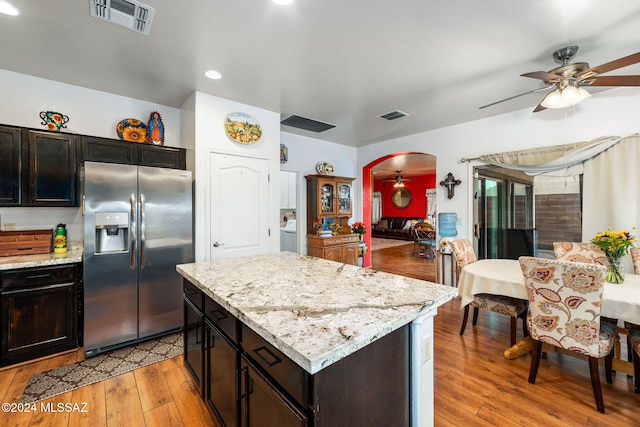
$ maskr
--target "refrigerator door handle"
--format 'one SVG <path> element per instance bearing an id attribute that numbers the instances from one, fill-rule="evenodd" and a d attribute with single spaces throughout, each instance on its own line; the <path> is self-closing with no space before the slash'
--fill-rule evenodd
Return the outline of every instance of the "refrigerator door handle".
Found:
<path id="1" fill-rule="evenodd" d="M 131 216 L 130 214 L 131 220 L 130 227 L 131 233 L 130 264 L 130 268 L 135 271 L 136 265 L 137 231 L 136 226 L 137 220 L 136 198 L 134 192 L 130 196 Z"/>
<path id="2" fill-rule="evenodd" d="M 146 216 L 145 210 L 146 200 L 145 195 L 141 193 L 140 196 L 140 205 L 141 209 L 140 218 L 140 251 L 141 249 L 140 258 L 140 268 L 143 269 L 145 264 L 145 244 Z"/>

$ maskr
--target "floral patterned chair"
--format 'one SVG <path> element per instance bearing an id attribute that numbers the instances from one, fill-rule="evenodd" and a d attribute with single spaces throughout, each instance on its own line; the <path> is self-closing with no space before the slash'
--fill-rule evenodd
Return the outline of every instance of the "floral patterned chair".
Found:
<path id="1" fill-rule="evenodd" d="M 598 365 L 599 358 L 605 358 L 605 370 L 607 383 L 611 383 L 614 340 L 616 329 L 615 325 L 600 320 L 601 304 L 606 271 L 606 267 L 596 264 L 580 263 L 529 257 L 519 257 L 529 300 L 528 326 L 534 345 L 528 382 L 534 384 L 536 379 L 543 343 L 578 353 L 588 357 L 593 391 L 598 411 L 604 414 L 604 404 L 602 396 Z"/>
<path id="2" fill-rule="evenodd" d="M 629 360 L 633 360 L 634 370 L 634 381 L 635 393 L 640 394 L 640 325 L 633 324 L 625 321 L 625 328 L 629 329 L 628 341 Z M 630 252 L 633 264 L 634 274 L 640 274 L 640 248 L 631 247 Z"/>
<path id="3" fill-rule="evenodd" d="M 577 262 L 596 264 L 607 266 L 609 266 L 609 263 L 605 254 L 598 246 L 592 243 L 560 242 L 554 242 L 553 244 L 554 254 L 556 259 Z"/>
<path id="4" fill-rule="evenodd" d="M 633 324 L 625 321 L 625 327 L 629 330 L 628 339 L 628 347 L 630 356 L 629 360 L 633 360 L 634 374 L 634 386 L 636 394 L 640 394 L 640 325 Z"/>
<path id="5" fill-rule="evenodd" d="M 516 344 L 516 339 L 517 319 L 522 318 L 524 336 L 528 336 L 527 328 L 525 318 L 527 310 L 527 301 L 511 297 L 489 294 L 479 294 L 474 296 L 474 300 L 469 304 L 464 307 L 464 313 L 460 333 L 463 336 L 468 319 L 470 306 L 474 307 L 472 325 L 476 326 L 479 312 L 479 309 L 482 309 L 511 317 L 510 321 L 510 341 L 512 346 Z M 466 239 L 461 239 L 450 242 L 453 257 L 457 265 L 458 272 L 457 277 L 460 277 L 460 271 L 464 266 L 477 260 L 473 247 L 470 241 Z"/>
<path id="6" fill-rule="evenodd" d="M 633 264 L 634 273 L 636 274 L 640 274 L 640 248 L 631 247 L 630 250 L 631 257 Z"/>

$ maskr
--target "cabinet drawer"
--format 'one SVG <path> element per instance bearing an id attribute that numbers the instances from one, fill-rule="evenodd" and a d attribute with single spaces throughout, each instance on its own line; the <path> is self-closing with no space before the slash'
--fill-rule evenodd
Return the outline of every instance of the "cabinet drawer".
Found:
<path id="1" fill-rule="evenodd" d="M 305 407 L 308 400 L 308 375 L 306 371 L 244 324 L 242 324 L 242 347 L 246 355 L 253 361 L 289 395 L 303 407 Z"/>
<path id="2" fill-rule="evenodd" d="M 207 319 L 219 328 L 234 344 L 238 345 L 237 319 L 232 314 L 219 304 L 217 303 L 211 298 L 205 295 L 205 308 L 204 313 Z"/>
<path id="3" fill-rule="evenodd" d="M 202 312 L 204 307 L 204 295 L 200 289 L 186 279 L 183 279 L 183 291 L 186 298 L 190 301 Z"/>
<path id="4" fill-rule="evenodd" d="M 75 265 L 60 267 L 47 267 L 31 268 L 16 270 L 11 270 L 0 274 L 0 282 L 3 290 L 18 288 L 52 284 L 74 282 L 75 280 Z"/>

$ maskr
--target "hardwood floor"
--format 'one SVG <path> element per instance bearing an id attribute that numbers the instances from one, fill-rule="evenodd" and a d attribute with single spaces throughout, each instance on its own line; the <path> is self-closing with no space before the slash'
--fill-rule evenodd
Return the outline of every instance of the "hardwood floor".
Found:
<path id="1" fill-rule="evenodd" d="M 435 426 L 640 426 L 640 395 L 634 394 L 632 380 L 624 375 L 615 374 L 613 384 L 605 384 L 603 371 L 601 377 L 606 414 L 599 414 L 595 408 L 587 362 L 559 354 L 549 354 L 541 361 L 536 385 L 527 383 L 530 360 L 529 354 L 510 361 L 502 355 L 509 343 L 509 322 L 507 317 L 481 311 L 477 326 L 468 325 L 464 336 L 458 336 L 462 313 L 458 298 L 439 308 L 435 321 L 434 345 L 435 379 Z M 86 404 L 86 412 L 43 412 L 39 401 L 36 412 L 0 413 L 0 426 L 160 426 L 215 426 L 212 414 L 198 395 L 180 356 L 43 401 L 45 408 L 49 402 L 55 408 L 58 403 Z M 373 251 L 373 262 L 377 269 L 433 281 L 435 274 L 434 262 L 411 256 L 412 245 Z M 74 362 L 77 354 L 70 353 L 64 355 L 0 371 L 0 402 L 18 402 L 29 377 L 35 373 Z"/>

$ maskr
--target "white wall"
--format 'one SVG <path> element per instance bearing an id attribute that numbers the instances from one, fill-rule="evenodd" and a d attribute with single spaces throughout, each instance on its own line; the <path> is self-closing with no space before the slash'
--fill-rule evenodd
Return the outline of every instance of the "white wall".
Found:
<path id="1" fill-rule="evenodd" d="M 161 115 L 165 129 L 165 146 L 180 147 L 180 109 L 126 97 L 8 71 L 0 69 L 0 92 L 2 99 L 0 106 L 0 123 L 46 130 L 38 114 L 42 111 L 55 111 L 67 115 L 70 119 L 64 132 L 117 139 L 116 126 L 122 119 L 135 118 L 147 123 L 151 112 L 158 111 Z"/>
<path id="2" fill-rule="evenodd" d="M 180 110 L 175 108 L 62 83 L 12 72 L 0 68 L 0 124 L 46 129 L 41 123 L 39 115 L 40 111 L 56 111 L 67 115 L 70 119 L 64 132 L 117 139 L 116 124 L 123 119 L 134 118 L 147 122 L 151 111 L 157 111 L 161 114 L 165 128 L 165 146 L 180 147 Z M 83 240 L 83 218 L 78 208 L 0 208 L 1 224 L 16 223 L 16 229 L 43 229 L 54 228 L 59 223 L 67 223 L 68 240 Z"/>
<path id="3" fill-rule="evenodd" d="M 279 169 L 298 173 L 298 208 L 297 213 L 298 239 L 298 247 L 301 254 L 307 254 L 306 223 L 306 181 L 304 176 L 311 174 L 318 174 L 315 167 L 318 162 L 326 162 L 334 166 L 334 176 L 358 177 L 356 166 L 356 148 L 298 135 L 285 132 L 281 132 L 281 141 L 288 149 L 288 162 L 281 165 Z M 362 208 L 361 179 L 356 179 L 353 186 L 353 217 L 355 221 L 360 220 Z"/>
<path id="4" fill-rule="evenodd" d="M 357 150 L 357 168 L 360 174 L 363 166 L 380 157 L 391 153 L 407 151 L 423 152 L 436 156 L 436 179 L 438 183 L 450 172 L 463 182 L 455 190 L 455 197 L 447 200 L 445 187 L 437 186 L 437 212 L 457 212 L 461 224 L 458 228 L 458 238 L 470 237 L 472 224 L 470 220 L 472 193 L 469 163 L 461 163 L 460 158 L 470 158 L 489 153 L 569 143 L 584 140 L 590 140 L 607 135 L 627 136 L 640 131 L 638 116 L 640 109 L 640 94 L 636 88 L 617 88 L 595 94 L 575 107 L 561 110 L 547 110 L 532 114 L 532 108 L 459 125 L 413 135 L 366 146 Z"/>
<path id="5" fill-rule="evenodd" d="M 210 157 L 211 152 L 268 159 L 271 179 L 269 186 L 269 223 L 272 231 L 269 246 L 270 253 L 279 251 L 279 172 L 280 114 L 218 97 L 196 92 L 187 101 L 183 107 L 185 114 L 183 121 L 183 136 L 192 135 L 193 140 L 184 139 L 185 145 L 195 147 L 194 171 L 195 187 L 195 259 L 199 261 L 206 259 L 208 241 L 207 210 Z M 260 122 L 263 131 L 260 141 L 254 144 L 238 144 L 227 137 L 224 128 L 224 120 L 232 112 L 244 112 L 254 117 Z"/>

